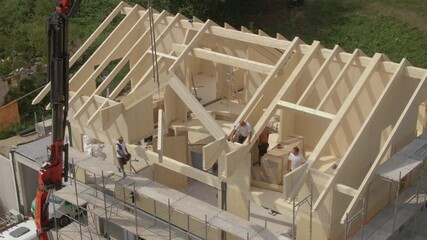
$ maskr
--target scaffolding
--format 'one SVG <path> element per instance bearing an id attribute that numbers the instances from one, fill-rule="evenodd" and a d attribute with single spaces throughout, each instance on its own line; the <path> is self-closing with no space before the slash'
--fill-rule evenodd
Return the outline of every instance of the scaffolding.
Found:
<path id="1" fill-rule="evenodd" d="M 203 208 L 216 210 L 209 212 L 195 211 L 196 208 L 190 209 L 185 205 L 187 201 L 196 205 L 196 200 L 182 193 L 177 199 L 168 198 L 164 195 L 159 195 L 159 199 L 149 198 L 153 195 L 143 193 L 152 187 L 159 189 L 161 185 L 151 180 L 141 177 L 132 177 L 122 178 L 117 176 L 112 172 L 106 172 L 102 169 L 100 175 L 85 169 L 86 183 L 78 182 L 78 167 L 72 158 L 70 177 L 70 185 L 52 194 L 69 202 L 75 206 L 77 212 L 85 212 L 78 216 L 67 216 L 66 213 L 61 213 L 54 204 L 54 215 L 61 214 L 69 218 L 70 224 L 63 228 L 58 229 L 58 219 L 55 219 L 56 239 L 114 239 L 118 233 L 113 231 L 114 225 L 119 226 L 126 239 L 217 239 L 223 231 L 243 239 L 275 239 L 279 238 L 263 227 L 245 221 L 222 210 L 205 203 Z M 168 191 L 175 196 L 177 191 L 163 187 L 164 191 Z M 175 220 L 184 215 L 185 219 L 179 219 L 180 224 Z M 87 205 L 82 206 L 81 202 L 87 202 Z M 151 194 L 156 191 L 152 189 Z M 222 234 L 224 240 L 226 235 Z"/>
<path id="2" fill-rule="evenodd" d="M 362 200 L 362 205 L 361 209 L 351 216 L 347 213 L 344 225 L 345 231 L 345 239 L 354 238 L 363 240 L 371 237 L 378 229 L 387 224 L 387 230 L 392 234 L 400 228 L 402 222 L 413 220 L 415 227 L 417 212 L 421 211 L 426 207 L 427 199 L 427 192 L 420 191 L 420 186 L 423 181 L 423 176 L 426 170 L 424 164 L 427 157 L 427 145 L 418 146 L 417 140 L 415 140 L 398 153 L 394 155 L 377 170 L 377 178 L 390 183 L 389 188 L 389 197 L 395 195 L 394 203 L 389 199 L 393 205 L 389 205 L 389 212 L 393 212 L 388 216 L 384 217 L 383 221 L 380 227 L 372 231 L 369 235 L 365 233 L 365 227 L 369 220 L 367 220 L 368 210 L 369 191 L 372 181 L 368 183 L 364 198 Z M 414 179 L 415 185 L 410 186 L 402 192 L 402 186 L 405 182 L 404 179 L 411 179 L 415 169 L 417 171 Z M 360 219 L 360 225 L 356 230 L 357 232 L 350 233 L 352 224 Z M 404 220 L 397 221 L 399 214 L 402 210 L 409 208 L 405 215 Z M 420 201 L 420 194 L 424 194 L 424 199 Z M 407 205 L 414 204 L 411 206 Z"/>
<path id="3" fill-rule="evenodd" d="M 305 204 L 309 205 L 309 239 L 311 240 L 312 238 L 312 213 L 313 207 L 312 209 L 313 203 L 313 184 L 311 184 L 310 190 L 310 194 L 299 201 L 297 202 L 295 198 L 293 200 L 293 206 L 292 210 L 293 214 L 292 221 L 292 228 L 291 235 L 292 239 L 296 239 L 296 223 L 297 214 L 299 210 L 299 208 Z"/>

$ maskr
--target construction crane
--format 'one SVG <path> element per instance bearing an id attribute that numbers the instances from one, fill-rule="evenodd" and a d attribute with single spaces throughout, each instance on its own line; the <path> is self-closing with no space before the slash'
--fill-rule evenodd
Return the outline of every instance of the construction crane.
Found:
<path id="1" fill-rule="evenodd" d="M 48 236 L 47 232 L 54 226 L 52 219 L 49 219 L 49 203 L 48 199 L 52 191 L 61 189 L 63 186 L 63 177 L 65 182 L 68 180 L 68 144 L 64 144 L 64 137 L 67 118 L 68 106 L 68 89 L 69 67 L 68 42 L 68 19 L 74 16 L 82 0 L 61 0 L 55 10 L 50 16 L 47 23 L 48 43 L 48 80 L 51 84 L 52 131 L 52 143 L 49 147 L 49 155 L 48 160 L 44 162 L 38 173 L 38 179 L 39 185 L 36 191 L 36 209 L 35 220 L 37 228 L 37 233 L 40 240 L 48 240 Z"/>

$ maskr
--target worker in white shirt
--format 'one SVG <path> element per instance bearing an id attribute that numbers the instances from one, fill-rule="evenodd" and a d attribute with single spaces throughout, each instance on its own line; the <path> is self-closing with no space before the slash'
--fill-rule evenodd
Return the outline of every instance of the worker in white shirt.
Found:
<path id="1" fill-rule="evenodd" d="M 252 143 L 251 142 L 253 131 L 253 130 L 249 123 L 243 120 L 241 120 L 239 124 L 236 125 L 232 131 L 229 136 L 229 140 L 230 140 L 234 142 L 237 140 L 238 143 L 243 144 L 247 138 L 248 140 L 248 144 Z"/>
<path id="2" fill-rule="evenodd" d="M 117 140 L 118 140 L 118 143 L 116 143 L 116 155 L 119 163 L 118 170 L 118 171 L 123 173 L 123 177 L 126 177 L 126 174 L 124 168 L 124 164 L 125 166 L 130 157 L 130 155 L 127 150 L 126 145 L 126 144 L 123 139 L 124 138 L 120 136 Z"/>
<path id="3" fill-rule="evenodd" d="M 292 151 L 289 155 L 288 159 L 288 163 L 287 168 L 288 172 L 294 170 L 300 166 L 305 163 L 306 160 L 304 158 L 299 152 L 299 148 L 298 147 L 294 147 Z"/>

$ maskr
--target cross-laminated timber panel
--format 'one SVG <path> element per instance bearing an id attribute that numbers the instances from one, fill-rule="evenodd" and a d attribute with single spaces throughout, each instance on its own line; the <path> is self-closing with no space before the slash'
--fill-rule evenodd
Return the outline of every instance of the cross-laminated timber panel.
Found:
<path id="1" fill-rule="evenodd" d="M 406 105 L 404 109 L 401 113 L 389 135 L 383 145 L 378 154 L 375 158 L 364 178 L 357 190 L 355 195 L 348 206 L 341 219 L 341 222 L 343 222 L 346 214 L 350 214 L 354 210 L 356 203 L 361 197 L 361 195 L 365 192 L 367 187 L 375 172 L 381 162 L 389 151 L 389 148 L 394 144 L 399 143 L 399 141 L 402 141 L 402 132 L 407 131 L 408 126 L 408 122 L 413 123 L 410 118 L 414 119 L 414 115 L 416 116 L 413 109 L 419 106 L 420 102 L 427 97 L 426 95 L 427 87 L 427 73 L 424 78 L 418 83 L 412 95 Z M 391 88 L 393 83 L 395 85 L 402 73 L 404 66 L 408 64 L 404 58 L 401 63 L 399 69 L 397 70 L 389 84 L 388 88 Z M 377 112 L 387 107 L 387 105 L 390 106 L 387 101 L 383 101 L 378 103 L 376 110 Z"/>

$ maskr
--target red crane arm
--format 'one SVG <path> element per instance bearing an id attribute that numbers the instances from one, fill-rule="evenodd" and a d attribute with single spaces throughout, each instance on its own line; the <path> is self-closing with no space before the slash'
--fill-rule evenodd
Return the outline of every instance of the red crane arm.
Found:
<path id="1" fill-rule="evenodd" d="M 52 143 L 49 147 L 50 156 L 48 160 L 44 162 L 38 173 L 38 179 L 39 185 L 36 191 L 36 204 L 35 219 L 38 235 L 40 240 L 48 240 L 47 232 L 55 226 L 49 216 L 49 203 L 48 199 L 50 191 L 62 189 L 63 185 L 62 177 L 67 182 L 68 174 L 68 145 L 64 145 L 64 139 L 68 108 L 68 80 L 69 76 L 68 33 L 68 19 L 74 15 L 80 4 L 81 0 L 61 0 L 53 13 L 51 15 L 48 20 L 48 79 L 51 84 L 52 127 Z"/>

